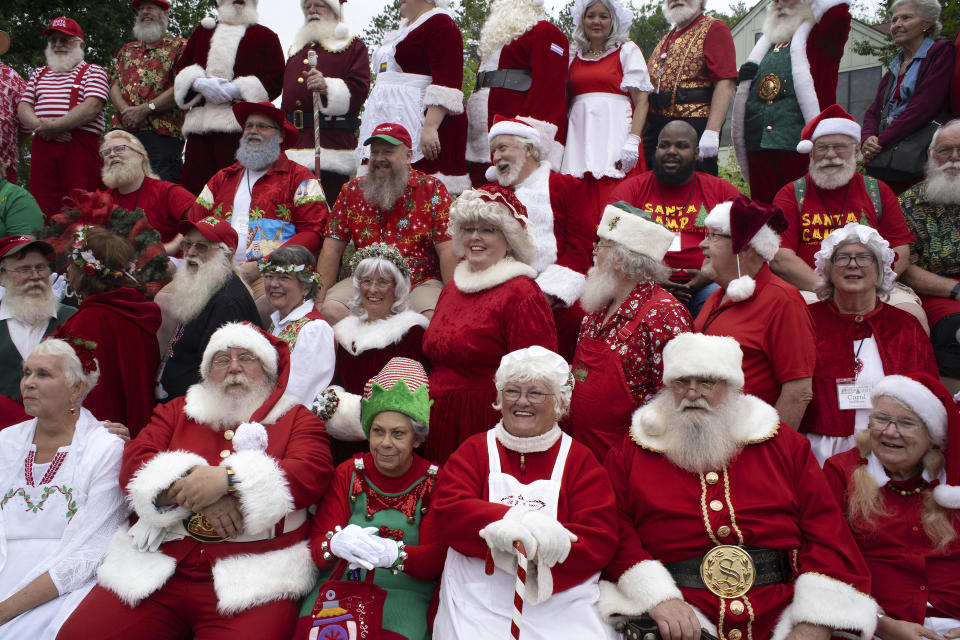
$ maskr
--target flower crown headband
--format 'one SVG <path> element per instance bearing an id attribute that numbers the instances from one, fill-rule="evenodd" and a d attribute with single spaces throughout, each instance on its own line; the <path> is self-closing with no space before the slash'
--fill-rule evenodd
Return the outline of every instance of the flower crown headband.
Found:
<path id="1" fill-rule="evenodd" d="M 98 346 L 96 342 L 88 340 L 71 335 L 65 331 L 61 324 L 50 337 L 52 339 L 57 339 L 67 343 L 72 347 L 81 364 L 83 371 L 88 374 L 97 371 L 98 367 L 94 351 Z"/>
<path id="2" fill-rule="evenodd" d="M 99 260 L 87 246 L 87 232 L 92 227 L 83 224 L 74 231 L 74 239 L 69 250 L 69 256 L 73 263 L 87 275 L 94 275 L 99 272 L 108 277 L 118 278 L 126 276 L 134 280 L 136 279 L 126 271 L 114 270 L 107 267 Z M 133 269 L 135 265 L 131 264 L 129 268 Z"/>
<path id="3" fill-rule="evenodd" d="M 278 265 L 271 262 L 267 260 L 259 264 L 259 269 L 261 274 L 272 273 L 293 275 L 303 282 L 313 282 L 318 288 L 323 286 L 320 274 L 307 264 L 298 264 Z"/>
<path id="4" fill-rule="evenodd" d="M 410 268 L 407 261 L 395 246 L 385 243 L 374 243 L 355 252 L 350 262 L 350 270 L 352 274 L 361 262 L 366 259 L 373 258 L 381 258 L 393 263 L 404 277 L 410 278 Z"/>

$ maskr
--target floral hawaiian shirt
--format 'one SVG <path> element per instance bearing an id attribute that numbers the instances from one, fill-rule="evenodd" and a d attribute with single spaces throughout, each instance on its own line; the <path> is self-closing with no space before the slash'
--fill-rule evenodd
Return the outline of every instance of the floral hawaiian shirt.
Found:
<path id="1" fill-rule="evenodd" d="M 325 236 L 345 242 L 353 241 L 357 250 L 380 241 L 396 246 L 410 264 L 412 286 L 428 279 L 441 279 L 439 259 L 434 246 L 450 240 L 447 230 L 451 200 L 446 189 L 440 180 L 411 168 L 407 189 L 388 212 L 366 202 L 363 193 L 363 177 L 353 179 L 345 185 L 335 203 L 328 222 Z"/>
<path id="2" fill-rule="evenodd" d="M 946 277 L 960 277 L 960 204 L 947 205 L 928 201 L 925 197 L 924 183 L 922 183 L 901 194 L 901 207 L 908 227 L 915 239 L 910 248 L 911 262 L 932 273 Z"/>
<path id="3" fill-rule="evenodd" d="M 118 85 L 123 99 L 132 106 L 150 102 L 167 89 L 172 87 L 174 78 L 173 67 L 186 45 L 186 39 L 167 33 L 157 45 L 148 45 L 139 40 L 127 43 L 119 51 L 109 73 L 110 86 Z M 178 138 L 182 137 L 183 112 L 175 106 L 170 109 L 148 117 L 146 127 L 155 130 L 158 134 Z M 119 114 L 115 114 L 111 124 L 115 128 L 123 128 Z"/>
<path id="4" fill-rule="evenodd" d="M 621 328 L 635 318 L 637 311 L 657 293 L 660 287 L 649 281 L 637 285 L 613 315 L 605 323 L 606 307 L 584 317 L 579 334 L 579 340 L 590 338 L 601 340 L 620 355 L 624 374 L 632 395 L 639 405 L 646 403 L 662 386 L 662 351 L 667 342 L 679 334 L 693 331 L 693 322 L 688 310 L 671 296 L 654 302 L 646 311 L 641 325 L 632 332 L 626 342 L 619 341 L 616 336 Z"/>

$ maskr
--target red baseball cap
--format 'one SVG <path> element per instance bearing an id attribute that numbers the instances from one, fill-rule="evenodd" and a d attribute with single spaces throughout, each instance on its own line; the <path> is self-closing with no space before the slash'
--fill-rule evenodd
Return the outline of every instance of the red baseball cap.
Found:
<path id="1" fill-rule="evenodd" d="M 412 149 L 412 143 L 410 134 L 402 125 L 394 123 L 382 123 L 375 128 L 363 144 L 368 146 L 375 139 L 383 140 L 393 145 L 398 145 L 403 144 Z"/>
<path id="2" fill-rule="evenodd" d="M 9 236 L 0 239 L 0 259 L 7 257 L 31 247 L 33 247 L 43 252 L 44 255 L 49 258 L 54 254 L 54 249 L 51 245 L 44 241 L 35 239 L 29 236 L 21 235 Z"/>
<path id="3" fill-rule="evenodd" d="M 233 228 L 230 223 L 223 219 L 212 216 L 208 216 L 195 221 L 184 220 L 179 223 L 177 228 L 179 232 L 185 235 L 190 231 L 195 229 L 206 239 L 212 242 L 222 242 L 228 246 L 232 251 L 236 251 L 239 241 L 237 232 Z"/>
<path id="4" fill-rule="evenodd" d="M 137 8 L 145 2 L 149 2 L 154 4 L 160 7 L 164 10 L 169 10 L 171 5 L 165 0 L 132 0 L 133 7 Z"/>
<path id="5" fill-rule="evenodd" d="M 47 28 L 43 31 L 43 35 L 47 36 L 55 32 L 59 32 L 64 34 L 82 39 L 84 38 L 84 34 L 78 23 L 74 20 L 64 16 L 53 19 Z"/>
<path id="6" fill-rule="evenodd" d="M 294 125 L 287 121 L 284 112 L 268 101 L 261 102 L 237 102 L 232 107 L 234 115 L 241 127 L 245 125 L 246 121 L 251 114 L 258 113 L 264 115 L 277 123 L 283 133 L 282 148 L 286 149 L 294 146 L 299 138 L 299 132 Z"/>

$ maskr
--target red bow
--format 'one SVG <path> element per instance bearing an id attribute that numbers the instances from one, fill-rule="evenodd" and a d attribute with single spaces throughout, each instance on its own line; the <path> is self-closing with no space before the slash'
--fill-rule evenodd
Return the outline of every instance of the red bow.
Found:
<path id="1" fill-rule="evenodd" d="M 378 535 L 383 538 L 391 538 L 398 542 L 402 541 L 404 536 L 403 530 L 399 529 L 390 529 L 385 526 L 381 526 L 378 531 Z"/>

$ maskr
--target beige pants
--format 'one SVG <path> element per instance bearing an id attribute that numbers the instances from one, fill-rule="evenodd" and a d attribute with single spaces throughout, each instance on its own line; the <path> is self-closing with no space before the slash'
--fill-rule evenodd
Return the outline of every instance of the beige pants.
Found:
<path id="1" fill-rule="evenodd" d="M 422 282 L 411 291 L 408 298 L 411 309 L 419 313 L 433 311 L 443 287 L 442 282 L 433 278 Z M 335 301 L 347 306 L 353 295 L 353 281 L 351 276 L 338 282 L 326 292 L 325 301 Z"/>

